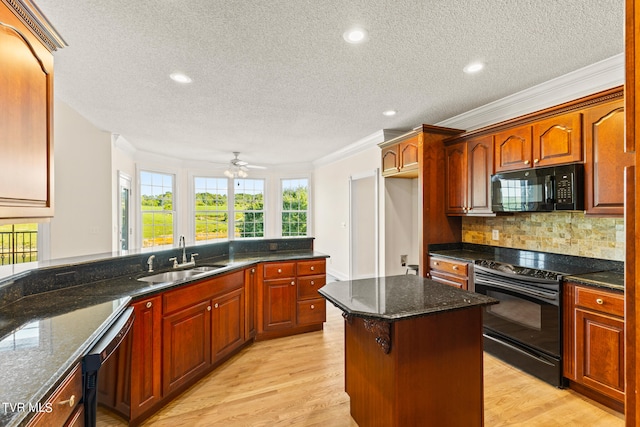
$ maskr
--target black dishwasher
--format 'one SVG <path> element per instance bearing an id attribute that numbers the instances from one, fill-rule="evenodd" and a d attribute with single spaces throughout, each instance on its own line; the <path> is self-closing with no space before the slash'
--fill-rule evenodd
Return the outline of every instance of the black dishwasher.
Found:
<path id="1" fill-rule="evenodd" d="M 126 337 L 131 329 L 134 319 L 133 307 L 129 307 L 122 313 L 114 323 L 103 335 L 84 357 L 82 365 L 83 371 L 83 395 L 85 415 L 85 427 L 95 427 L 96 423 L 98 396 L 97 395 L 98 383 L 98 375 L 100 368 L 105 362 L 116 350 Z"/>

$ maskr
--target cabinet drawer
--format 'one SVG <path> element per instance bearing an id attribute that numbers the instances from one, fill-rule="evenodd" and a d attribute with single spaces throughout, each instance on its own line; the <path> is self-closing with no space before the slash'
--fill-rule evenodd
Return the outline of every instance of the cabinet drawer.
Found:
<path id="1" fill-rule="evenodd" d="M 431 257 L 429 262 L 431 270 L 436 270 L 459 276 L 466 277 L 468 276 L 468 263 L 464 262 L 441 258 Z"/>
<path id="2" fill-rule="evenodd" d="M 179 289 L 168 291 L 163 294 L 163 311 L 165 314 L 188 307 L 205 300 L 212 298 L 213 296 L 237 289 L 242 288 L 244 284 L 244 271 L 239 271 L 231 273 L 213 277 L 191 285 L 187 285 Z"/>
<path id="3" fill-rule="evenodd" d="M 445 284 L 459 288 L 467 290 L 468 288 L 468 279 L 445 274 L 441 274 L 434 270 L 430 272 L 432 280 Z"/>
<path id="4" fill-rule="evenodd" d="M 314 276 L 306 276 L 298 278 L 298 292 L 297 296 L 298 300 L 318 298 L 319 296 L 318 292 L 317 292 L 319 288 L 325 285 L 326 279 L 326 275 L 318 275 Z"/>
<path id="5" fill-rule="evenodd" d="M 326 261 L 323 259 L 321 260 L 299 261 L 297 264 L 297 275 L 304 275 L 325 274 Z"/>
<path id="6" fill-rule="evenodd" d="M 264 264 L 263 270 L 264 272 L 263 278 L 267 279 L 274 279 L 286 277 L 291 277 L 295 276 L 295 271 L 296 265 L 295 261 L 290 263 L 272 263 Z"/>
<path id="7" fill-rule="evenodd" d="M 624 317 L 624 296 L 621 294 L 614 293 L 592 288 L 577 286 L 575 296 L 576 306 L 578 306 L 622 317 Z"/>
<path id="8" fill-rule="evenodd" d="M 297 304 L 297 321 L 298 325 L 321 323 L 326 321 L 326 307 L 324 297 L 311 300 L 299 301 Z"/>
<path id="9" fill-rule="evenodd" d="M 61 426 L 65 424 L 75 410 L 82 397 L 82 374 L 80 365 L 79 363 L 42 407 L 44 412 L 39 412 L 37 416 L 29 423 L 29 427 L 38 426 Z M 50 408 L 51 412 L 45 412 Z"/>

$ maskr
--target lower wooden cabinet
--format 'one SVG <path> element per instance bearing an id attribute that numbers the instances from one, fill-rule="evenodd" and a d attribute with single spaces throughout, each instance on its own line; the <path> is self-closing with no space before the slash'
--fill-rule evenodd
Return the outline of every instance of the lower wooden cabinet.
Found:
<path id="1" fill-rule="evenodd" d="M 282 329 L 290 329 L 296 325 L 296 277 L 271 280 L 264 280 L 263 285 L 263 326 L 262 331 L 272 331 Z"/>
<path id="2" fill-rule="evenodd" d="M 429 261 L 430 270 L 429 273 L 431 279 L 448 285 L 467 290 L 468 288 L 468 263 L 466 262 L 442 257 L 430 256 Z"/>
<path id="3" fill-rule="evenodd" d="M 212 352 L 212 363 L 219 361 L 240 347 L 245 343 L 245 295 L 243 287 L 217 297 L 212 300 L 211 320 L 212 328 Z"/>
<path id="4" fill-rule="evenodd" d="M 624 297 L 621 293 L 569 283 L 565 285 L 564 354 L 564 376 L 570 380 L 570 386 L 615 409 L 622 411 L 624 403 L 624 373 L 625 369 L 624 350 Z"/>
<path id="5" fill-rule="evenodd" d="M 84 422 L 82 401 L 83 389 L 83 382 L 81 364 L 77 364 L 49 398 L 42 405 L 43 410 L 39 412 L 28 424 L 29 427 L 70 426 L 83 426 Z"/>

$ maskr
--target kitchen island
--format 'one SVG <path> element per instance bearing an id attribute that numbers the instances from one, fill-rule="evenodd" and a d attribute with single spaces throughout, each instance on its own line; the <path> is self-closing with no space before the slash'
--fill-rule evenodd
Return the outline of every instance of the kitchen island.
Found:
<path id="1" fill-rule="evenodd" d="M 320 294 L 342 311 L 345 322 L 345 389 L 351 400 L 351 415 L 359 426 L 483 426 L 483 383 L 482 306 L 498 303 L 495 299 L 469 292 L 413 275 L 396 276 L 329 283 L 319 290 Z"/>

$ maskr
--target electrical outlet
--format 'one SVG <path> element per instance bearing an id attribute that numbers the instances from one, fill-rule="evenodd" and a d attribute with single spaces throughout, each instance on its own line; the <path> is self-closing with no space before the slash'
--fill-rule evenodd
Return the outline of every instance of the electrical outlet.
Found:
<path id="1" fill-rule="evenodd" d="M 401 255 L 401 266 L 406 266 L 407 262 L 408 255 Z"/>
<path id="2" fill-rule="evenodd" d="M 493 229 L 492 232 L 492 240 L 499 240 L 499 230 L 495 229 Z"/>

